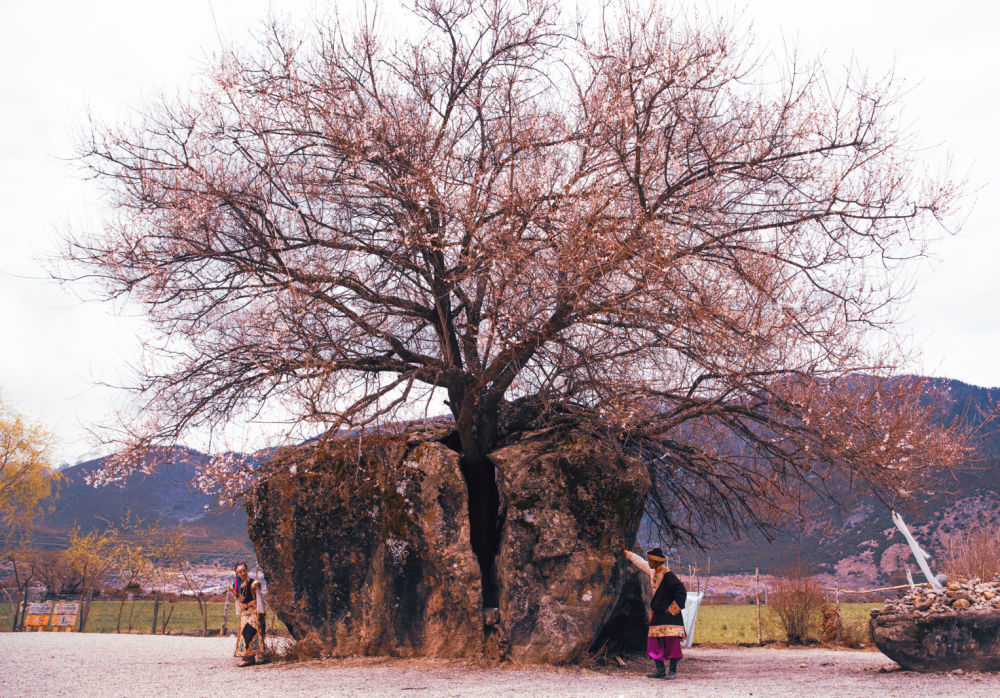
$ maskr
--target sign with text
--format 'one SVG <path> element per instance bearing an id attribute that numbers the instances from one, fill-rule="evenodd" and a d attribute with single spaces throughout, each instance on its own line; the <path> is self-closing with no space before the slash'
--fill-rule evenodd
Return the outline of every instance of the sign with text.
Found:
<path id="1" fill-rule="evenodd" d="M 49 602 L 47 603 L 28 603 L 26 613 L 24 624 L 25 628 L 36 628 L 41 629 L 48 625 L 50 617 L 52 612 L 53 604 Z"/>
<path id="2" fill-rule="evenodd" d="M 54 628 L 58 628 L 68 630 L 75 626 L 76 621 L 79 611 L 79 602 L 73 603 L 56 603 L 54 609 L 51 625 Z"/>

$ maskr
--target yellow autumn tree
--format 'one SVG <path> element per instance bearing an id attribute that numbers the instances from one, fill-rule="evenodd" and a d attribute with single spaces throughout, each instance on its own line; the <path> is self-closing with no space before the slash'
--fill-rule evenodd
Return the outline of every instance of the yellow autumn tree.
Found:
<path id="1" fill-rule="evenodd" d="M 0 545 L 5 553 L 22 545 L 28 539 L 44 509 L 45 502 L 53 495 L 59 479 L 59 474 L 53 470 L 51 462 L 51 447 L 54 441 L 52 434 L 39 425 L 29 422 L 0 398 Z"/>
<path id="2" fill-rule="evenodd" d="M 14 609 L 19 608 L 24 591 L 32 580 L 30 545 L 32 534 L 48 500 L 55 495 L 60 476 L 52 467 L 51 460 L 52 434 L 39 425 L 31 423 L 0 398 L 0 556 L 11 565 L 18 598 L 10 600 Z"/>

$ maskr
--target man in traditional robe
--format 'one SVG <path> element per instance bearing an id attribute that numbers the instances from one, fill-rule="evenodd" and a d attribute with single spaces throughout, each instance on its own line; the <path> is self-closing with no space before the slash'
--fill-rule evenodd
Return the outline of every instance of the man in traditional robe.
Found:
<path id="1" fill-rule="evenodd" d="M 651 611 L 647 643 L 647 655 L 654 660 L 656 671 L 647 677 L 658 679 L 676 679 L 677 661 L 682 658 L 681 641 L 686 637 L 682 613 L 686 600 L 686 589 L 680 579 L 671 571 L 666 563 L 666 557 L 660 548 L 654 548 L 648 551 L 646 559 L 628 550 L 622 541 L 621 548 L 628 559 L 642 572 L 648 575 L 652 585 L 653 595 L 650 603 Z M 669 661 L 669 673 L 665 669 L 664 660 Z"/>

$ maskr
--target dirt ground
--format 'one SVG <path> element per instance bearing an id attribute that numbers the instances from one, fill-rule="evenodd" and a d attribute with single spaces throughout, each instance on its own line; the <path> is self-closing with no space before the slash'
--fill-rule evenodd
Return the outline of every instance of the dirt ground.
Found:
<path id="1" fill-rule="evenodd" d="M 246 668 L 236 667 L 233 638 L 198 638 L 167 636 L 54 633 L 4 633 L 0 635 L 0 695 L 203 696 L 263 695 L 268 696 L 398 695 L 409 696 L 566 696 L 646 696 L 650 694 L 688 696 L 792 696 L 799 698 L 826 696 L 1000 696 L 1000 674 L 931 675 L 905 672 L 879 653 L 818 649 L 694 648 L 685 652 L 676 681 L 645 679 L 651 663 L 637 658 L 625 668 L 486 668 L 465 661 L 374 659 L 320 660 L 293 664 L 275 663 Z"/>

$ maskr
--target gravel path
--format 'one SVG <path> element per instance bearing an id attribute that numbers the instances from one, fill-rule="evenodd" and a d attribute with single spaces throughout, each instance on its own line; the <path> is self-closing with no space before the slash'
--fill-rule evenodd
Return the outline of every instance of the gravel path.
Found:
<path id="1" fill-rule="evenodd" d="M 675 682 L 655 681 L 644 678 L 652 663 L 636 660 L 625 669 L 533 668 L 485 668 L 466 662 L 436 660 L 358 659 L 313 661 L 293 664 L 277 663 L 247 668 L 236 667 L 232 638 L 196 638 L 171 636 L 31 633 L 1 633 L 0 638 L 0 696 L 41 695 L 145 696 L 172 695 L 213 696 L 255 695 L 283 696 L 371 695 L 418 696 L 557 695 L 646 696 L 650 694 L 688 696 L 786 696 L 790 697 L 847 696 L 1000 696 L 1000 674 L 928 675 L 899 671 L 894 664 L 879 653 L 824 650 L 696 648 L 687 651 Z"/>

